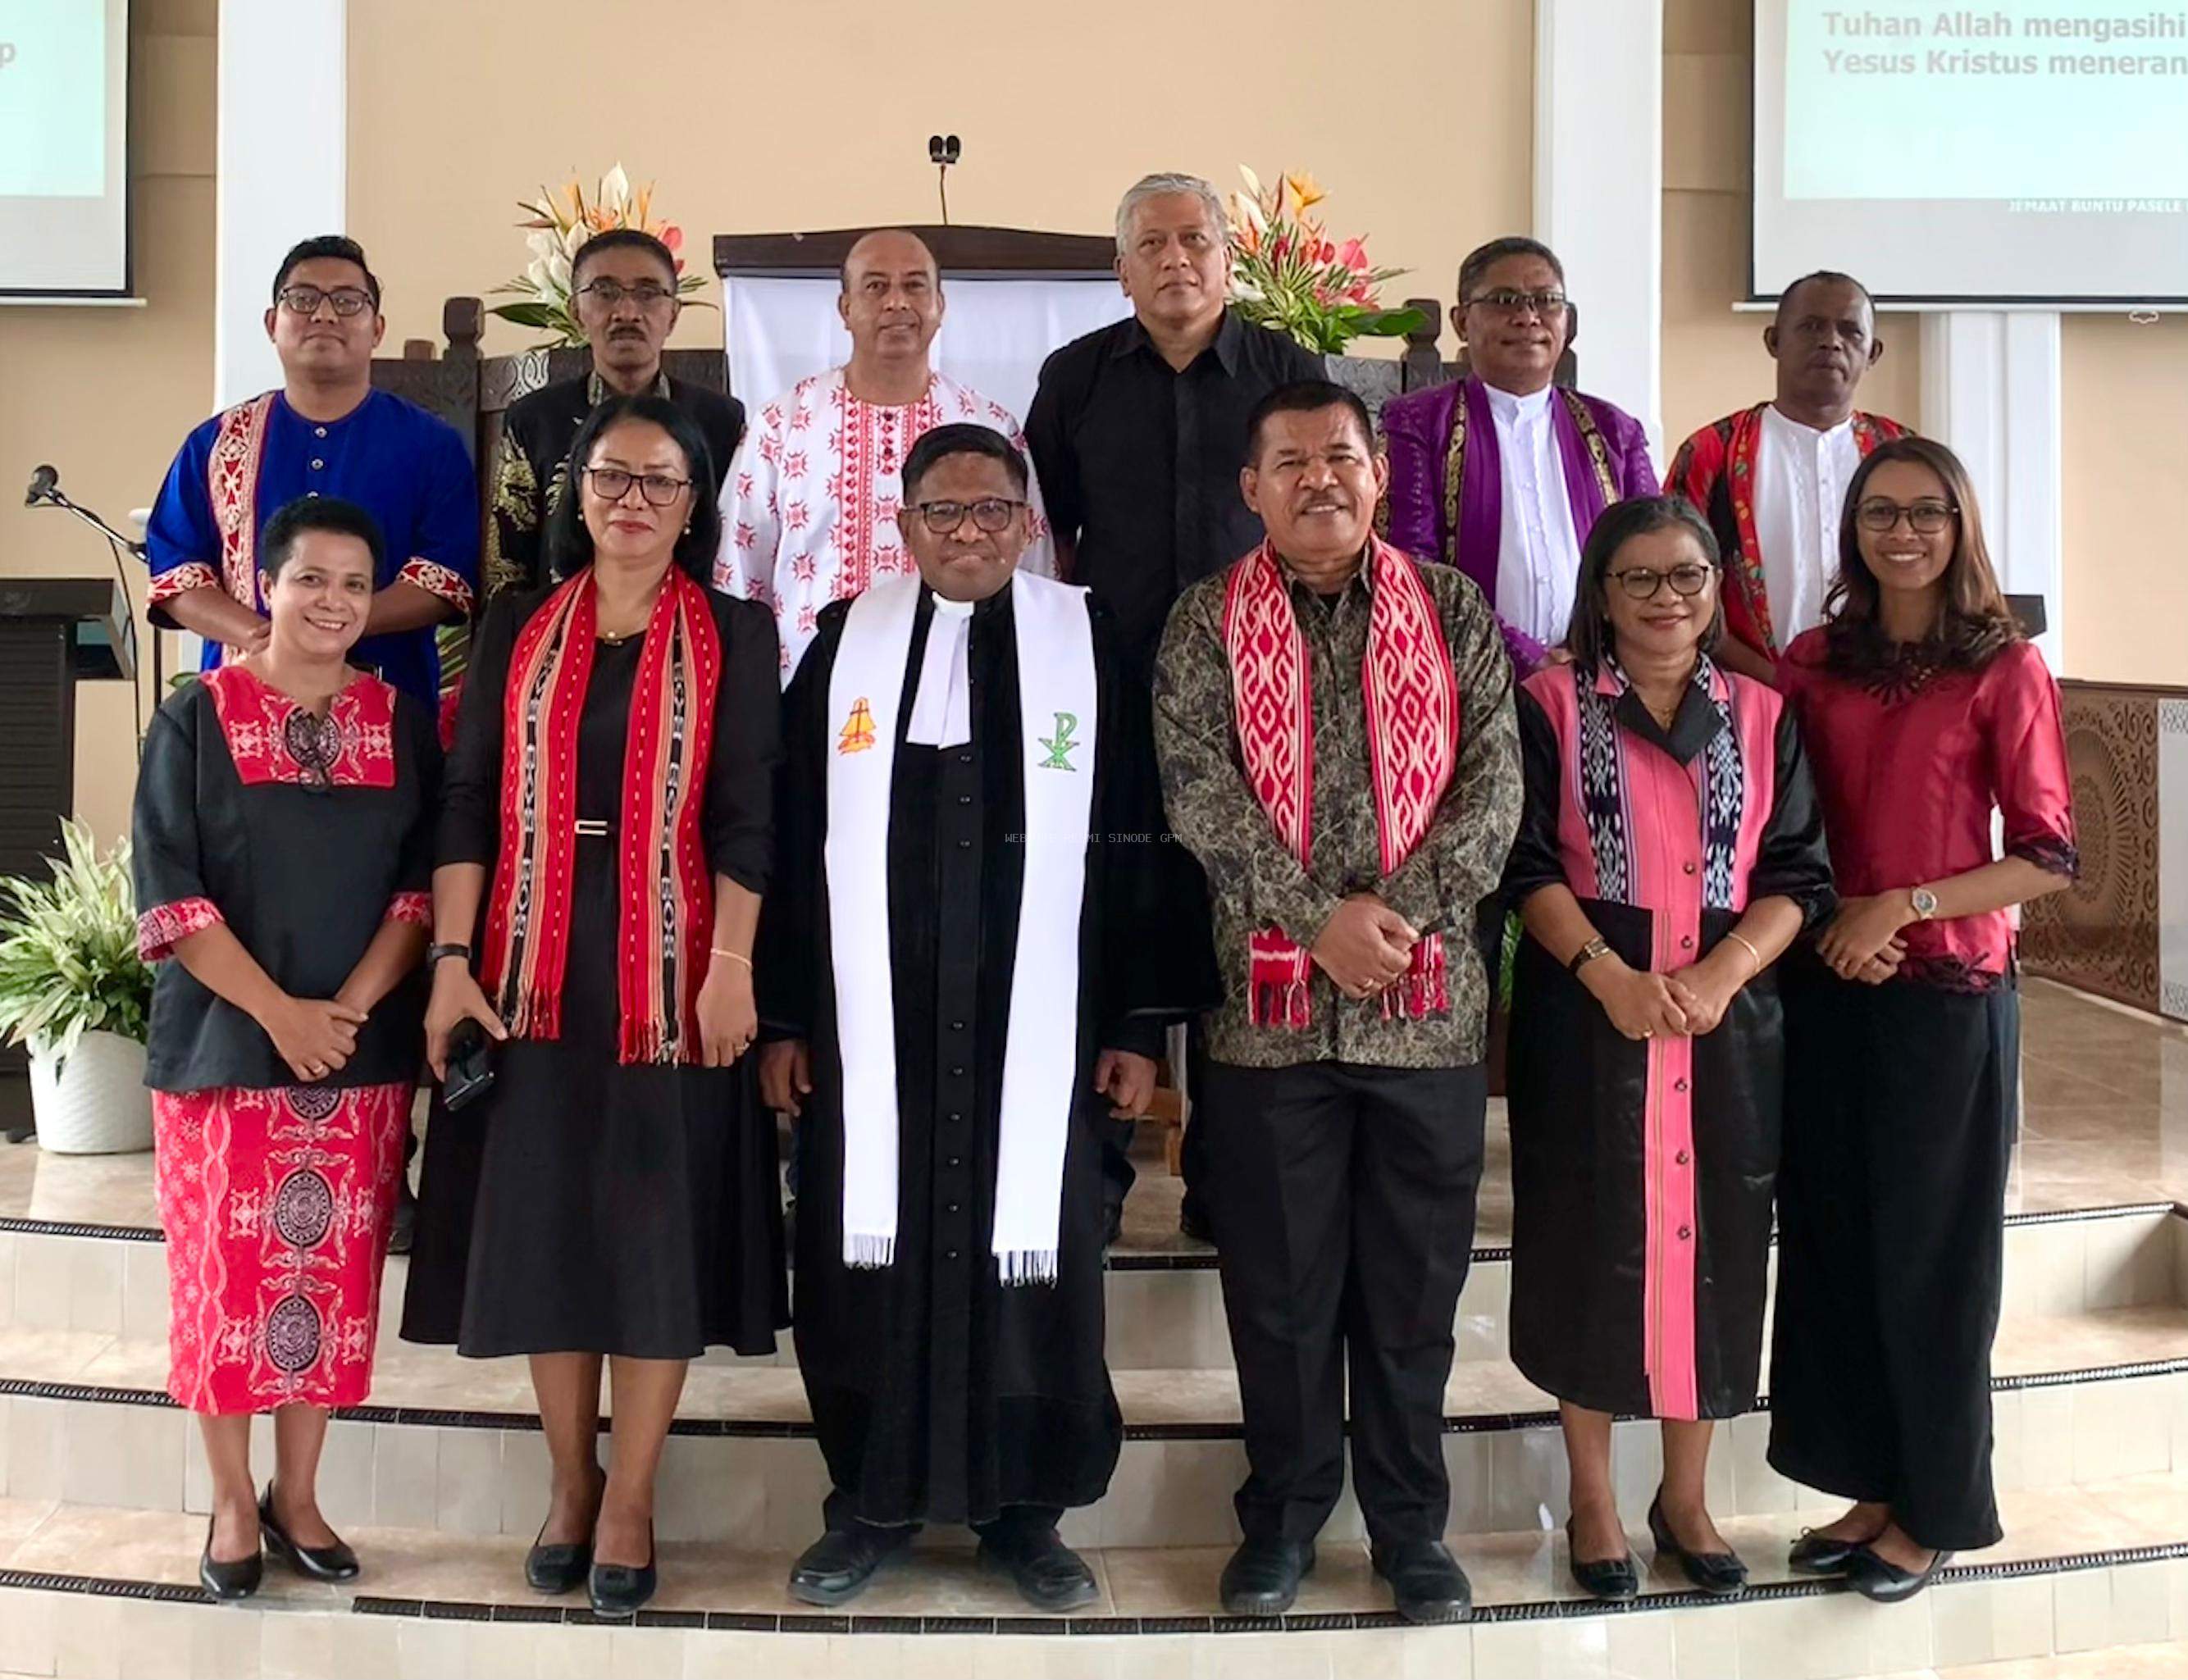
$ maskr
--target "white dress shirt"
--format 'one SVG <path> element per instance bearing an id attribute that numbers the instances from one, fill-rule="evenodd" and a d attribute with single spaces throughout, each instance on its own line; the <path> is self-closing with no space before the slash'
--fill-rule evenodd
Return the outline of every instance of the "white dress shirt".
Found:
<path id="1" fill-rule="evenodd" d="M 1836 575 L 1842 500 L 1861 458 L 1851 419 L 1825 431 L 1789 420 L 1773 404 L 1764 409 L 1757 454 L 1754 518 L 1774 640 L 1780 651 L 1797 635 L 1823 623 L 1825 596 Z"/>
<path id="2" fill-rule="evenodd" d="M 1571 617 L 1580 567 L 1580 550 L 1550 407 L 1554 392 L 1549 386 L 1525 397 L 1486 386 L 1500 456 L 1501 516 L 1495 609 L 1500 618 L 1536 640 L 1550 646 L 1563 642 Z"/>

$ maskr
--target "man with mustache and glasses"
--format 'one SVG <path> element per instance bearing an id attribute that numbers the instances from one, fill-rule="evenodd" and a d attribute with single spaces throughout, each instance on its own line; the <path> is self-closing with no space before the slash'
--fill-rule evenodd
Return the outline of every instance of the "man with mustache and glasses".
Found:
<path id="1" fill-rule="evenodd" d="M 386 543 L 365 632 L 348 657 L 432 709 L 438 708 L 439 665 L 434 626 L 470 612 L 477 572 L 479 528 L 477 486 L 465 444 L 453 427 L 415 405 L 370 386 L 370 359 L 385 331 L 379 283 L 356 241 L 324 234 L 293 246 L 278 268 L 263 324 L 282 366 L 285 383 L 200 424 L 172 461 L 146 528 L 151 578 L 148 615 L 156 627 L 189 629 L 204 639 L 201 669 L 264 649 L 270 629 L 259 590 L 259 533 L 278 509 L 302 498 L 343 499 L 367 510 Z"/>
<path id="2" fill-rule="evenodd" d="M 1523 787 L 1508 657 L 1482 591 L 1460 571 L 1416 560 L 1374 536 L 1373 521 L 1388 477 L 1363 403 L 1344 387 L 1317 380 L 1279 387 L 1255 407 L 1240 485 L 1269 538 L 1223 572 L 1187 589 L 1170 617 L 1156 669 L 1154 724 L 1169 821 L 1206 871 L 1225 1001 L 1205 1018 L 1207 1058 L 1197 1096 L 1226 1307 L 1238 1373 L 1249 1474 L 1235 1500 L 1244 1539 L 1221 1579 L 1227 1612 L 1271 1615 L 1289 1610 L 1343 1485 L 1348 1370 L 1355 1485 L 1379 1574 L 1408 1621 L 1446 1622 L 1469 1613 L 1469 1584 L 1442 1542 L 1450 1498 L 1441 1438 L 1457 1302 L 1468 1266 L 1482 1157 L 1487 976 L 1471 936 L 1480 903 L 1495 889 L 1518 826 Z"/>
<path id="3" fill-rule="evenodd" d="M 842 266 L 838 311 L 853 343 L 848 364 L 802 381 L 762 407 L 722 492 L 723 541 L 713 581 L 723 592 L 771 606 L 776 616 L 786 688 L 829 602 L 856 597 L 881 578 L 911 575 L 916 566 L 899 533 L 900 473 L 911 447 L 922 434 L 945 423 L 977 423 L 996 431 L 1023 449 L 1018 420 L 1004 407 L 932 369 L 929 351 L 944 319 L 945 302 L 934 257 L 924 242 L 907 230 L 885 229 L 868 233 L 854 245 Z M 1035 574 L 1053 574 L 1054 558 L 1039 484 L 1028 490 L 1028 545 L 1021 566 Z"/>
<path id="4" fill-rule="evenodd" d="M 1762 340 L 1777 368 L 1773 401 L 1717 420 L 1690 436 L 1677 453 L 1664 487 L 1699 509 L 1712 527 L 1723 556 L 1725 630 L 1711 654 L 1724 667 L 1775 685 L 1777 661 L 1795 638 L 1824 622 L 1825 598 L 1836 572 L 1843 497 L 1858 466 L 1879 445 L 1910 430 L 1899 422 L 1853 408 L 1858 385 L 1883 353 L 1870 296 L 1858 280 L 1841 272 L 1819 271 L 1796 280 L 1783 292 Z"/>
<path id="5" fill-rule="evenodd" d="M 567 457 L 577 431 L 593 408 L 610 396 L 656 395 L 674 403 L 696 421 L 708 448 L 714 493 L 718 495 L 746 424 L 742 404 L 719 391 L 672 378 L 662 368 L 662 350 L 680 313 L 678 258 L 659 238 L 637 228 L 612 228 L 596 234 L 578 249 L 572 265 L 571 286 L 578 319 L 585 330 L 593 362 L 590 372 L 530 392 L 507 409 L 489 483 L 490 523 L 483 572 L 489 595 L 507 587 L 532 589 L 545 581 L 539 571 L 544 525 L 567 489 Z"/>
<path id="6" fill-rule="evenodd" d="M 1559 259 L 1542 243 L 1514 235 L 1486 243 L 1463 259 L 1451 320 L 1467 352 L 1471 369 L 1465 380 L 1391 399 L 1382 411 L 1390 465 L 1388 539 L 1409 554 L 1451 564 L 1475 579 L 1494 607 L 1522 676 L 1558 658 L 1574 604 L 1582 547 L 1596 518 L 1611 503 L 1658 488 L 1643 426 L 1606 400 L 1554 386 L 1554 375 L 1571 339 L 1574 318 Z"/>

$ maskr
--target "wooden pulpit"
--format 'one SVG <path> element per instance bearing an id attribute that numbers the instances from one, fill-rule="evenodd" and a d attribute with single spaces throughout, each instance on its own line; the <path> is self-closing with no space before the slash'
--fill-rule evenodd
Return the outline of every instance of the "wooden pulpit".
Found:
<path id="1" fill-rule="evenodd" d="M 77 682 L 82 679 L 132 679 L 135 671 L 134 624 L 127 600 L 112 578 L 0 578 L 0 738 L 8 747 L 0 756 L 0 876 L 45 877 L 44 859 L 59 854 L 60 822 L 72 813 Z"/>

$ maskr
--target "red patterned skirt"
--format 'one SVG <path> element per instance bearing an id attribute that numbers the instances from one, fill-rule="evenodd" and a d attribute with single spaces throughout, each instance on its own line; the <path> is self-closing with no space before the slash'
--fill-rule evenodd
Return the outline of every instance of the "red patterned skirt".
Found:
<path id="1" fill-rule="evenodd" d="M 208 1414 L 254 1413 L 297 1402 L 330 1407 L 362 1404 L 370 1386 L 381 1288 L 413 1095 L 408 1083 L 342 1090 L 311 1086 L 154 1093 L 156 1192 L 167 1249 L 171 1294 L 169 1394 L 184 1408 Z"/>

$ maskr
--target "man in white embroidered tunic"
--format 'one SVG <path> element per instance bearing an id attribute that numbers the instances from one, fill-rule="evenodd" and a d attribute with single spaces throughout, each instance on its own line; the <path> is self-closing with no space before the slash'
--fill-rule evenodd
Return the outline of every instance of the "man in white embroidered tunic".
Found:
<path id="1" fill-rule="evenodd" d="M 898 527 L 899 474 L 911 448 L 922 434 L 945 423 L 971 422 L 993 428 L 1024 451 L 1018 421 L 1006 408 L 932 369 L 929 352 L 946 307 L 934 257 L 924 243 L 909 232 L 886 228 L 863 236 L 843 261 L 838 309 L 854 346 L 847 365 L 804 380 L 765 404 L 753 420 L 723 491 L 723 543 L 713 579 L 716 589 L 771 606 L 776 614 L 786 687 L 830 601 L 856 597 L 877 580 L 913 573 L 915 565 Z M 1053 550 L 1038 487 L 1029 484 L 1024 571 L 1054 576 Z"/>
<path id="2" fill-rule="evenodd" d="M 1038 1609 L 1068 1610 L 1096 1596 L 1094 1577 L 1055 1532 L 1060 1514 L 1106 1491 L 1123 1433 L 1104 1360 L 1099 1118 L 1145 1109 L 1165 1018 L 1140 1006 L 1148 928 L 1165 924 L 1147 897 L 1154 844 L 1142 778 L 1116 774 L 1128 742 L 1106 623 L 1081 589 L 1022 572 L 1029 469 L 999 431 L 956 424 L 928 433 L 905 463 L 899 527 L 919 570 L 826 608 L 788 696 L 777 861 L 757 950 L 763 1100 L 799 1118 L 795 1329 L 798 1362 L 832 1481 L 823 1536 L 794 1565 L 789 1590 L 808 1604 L 842 1604 L 927 1521 L 971 1523 L 983 1551 Z"/>

